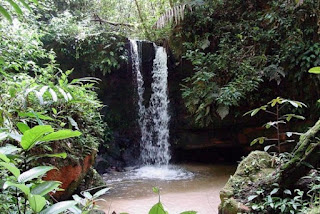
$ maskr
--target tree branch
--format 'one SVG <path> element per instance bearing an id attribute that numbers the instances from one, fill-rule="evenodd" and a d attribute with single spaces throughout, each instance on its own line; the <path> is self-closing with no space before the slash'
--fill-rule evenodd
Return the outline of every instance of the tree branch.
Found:
<path id="1" fill-rule="evenodd" d="M 100 24 L 105 23 L 115 26 L 121 26 L 134 27 L 134 25 L 133 24 L 125 23 L 121 23 L 113 22 L 106 20 L 105 20 L 101 18 L 96 14 L 95 15 L 94 13 L 93 18 L 91 21 L 99 22 Z"/>

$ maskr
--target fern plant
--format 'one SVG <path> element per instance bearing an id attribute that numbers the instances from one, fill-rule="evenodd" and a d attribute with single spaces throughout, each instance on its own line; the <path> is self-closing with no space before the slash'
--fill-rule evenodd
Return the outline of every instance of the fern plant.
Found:
<path id="1" fill-rule="evenodd" d="M 164 12 L 159 18 L 156 22 L 153 27 L 157 29 L 159 29 L 164 28 L 167 24 L 172 23 L 173 23 L 176 25 L 178 25 L 182 20 L 183 22 L 186 10 L 187 9 L 189 9 L 189 11 L 192 11 L 192 8 L 196 5 L 202 5 L 204 1 L 200 0 L 196 0 L 198 1 L 192 1 L 188 3 L 184 3 L 179 5 L 174 6 Z"/>

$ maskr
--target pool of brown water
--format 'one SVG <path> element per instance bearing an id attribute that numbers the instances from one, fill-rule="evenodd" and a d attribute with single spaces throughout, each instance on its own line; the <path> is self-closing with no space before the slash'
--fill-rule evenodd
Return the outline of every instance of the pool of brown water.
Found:
<path id="1" fill-rule="evenodd" d="M 152 187 L 160 187 L 161 199 L 165 209 L 170 214 L 178 214 L 184 211 L 193 210 L 200 214 L 213 214 L 218 213 L 218 206 L 220 202 L 219 193 L 229 178 L 234 172 L 236 168 L 234 165 L 215 165 L 193 164 L 184 164 L 182 165 L 170 166 L 170 169 L 159 169 L 159 167 L 143 167 L 139 169 L 130 169 L 125 172 L 113 172 L 104 175 L 104 178 L 112 188 L 104 198 L 107 201 L 99 203 L 101 209 L 105 211 L 107 214 L 111 214 L 113 211 L 118 214 L 122 213 L 137 214 L 147 214 L 151 207 L 158 202 L 158 196 L 152 191 Z"/>

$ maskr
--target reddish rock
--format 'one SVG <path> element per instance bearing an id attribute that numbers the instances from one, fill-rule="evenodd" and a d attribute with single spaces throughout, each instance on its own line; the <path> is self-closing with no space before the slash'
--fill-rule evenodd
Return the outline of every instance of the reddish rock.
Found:
<path id="1" fill-rule="evenodd" d="M 63 166 L 58 169 L 56 169 L 49 171 L 44 179 L 44 180 L 51 181 L 58 181 L 62 182 L 62 183 L 60 187 L 66 191 L 60 191 L 53 194 L 54 197 L 59 200 L 64 200 L 70 197 L 77 188 L 79 184 L 82 180 L 92 165 L 93 165 L 95 157 L 95 153 L 85 157 L 83 160 L 76 164 L 72 165 Z"/>

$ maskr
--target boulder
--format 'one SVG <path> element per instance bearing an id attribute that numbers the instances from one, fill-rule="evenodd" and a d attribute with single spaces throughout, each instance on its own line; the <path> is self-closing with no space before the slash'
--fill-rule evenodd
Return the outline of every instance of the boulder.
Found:
<path id="1" fill-rule="evenodd" d="M 221 203 L 219 207 L 219 214 L 231 214 L 246 213 L 250 213 L 250 209 L 239 201 L 237 201 L 237 194 L 240 190 L 249 186 L 260 179 L 265 177 L 270 174 L 274 172 L 275 168 L 273 166 L 273 158 L 268 153 L 261 151 L 255 151 L 250 153 L 247 157 L 240 162 L 234 175 L 230 177 L 230 178 L 224 187 L 220 192 L 220 197 Z"/>
<path id="2" fill-rule="evenodd" d="M 96 154 L 95 152 L 90 155 L 88 155 L 82 160 L 78 162 L 71 165 L 60 166 L 59 168 L 51 170 L 47 174 L 44 178 L 44 180 L 49 181 L 59 181 L 63 184 L 59 187 L 65 190 L 63 191 L 59 191 L 53 194 L 54 197 L 59 200 L 65 200 L 71 197 L 74 192 L 78 187 L 81 182 L 84 178 L 91 167 L 93 165 Z"/>

